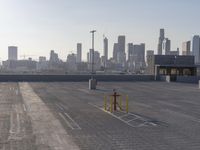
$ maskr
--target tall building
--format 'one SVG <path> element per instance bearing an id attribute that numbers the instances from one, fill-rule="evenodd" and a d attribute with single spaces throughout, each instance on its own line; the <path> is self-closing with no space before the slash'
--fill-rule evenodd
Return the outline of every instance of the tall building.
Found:
<path id="1" fill-rule="evenodd" d="M 101 61 L 99 61 L 100 59 L 100 53 L 98 51 L 94 51 L 94 62 L 96 65 L 96 63 Z"/>
<path id="2" fill-rule="evenodd" d="M 94 61 L 93 57 L 94 53 L 94 51 L 95 50 L 91 49 L 89 51 L 89 62 L 92 66 L 92 63 L 95 63 L 92 61 Z"/>
<path id="3" fill-rule="evenodd" d="M 108 59 L 108 39 L 105 37 L 103 41 L 104 43 L 104 55 L 107 62 Z"/>
<path id="4" fill-rule="evenodd" d="M 59 61 L 58 54 L 53 51 L 55 50 L 51 50 L 50 55 L 50 60 L 48 60 L 52 63 L 58 63 Z"/>
<path id="5" fill-rule="evenodd" d="M 133 54 L 135 58 L 135 61 L 141 64 L 139 65 L 142 66 L 143 66 L 145 62 L 145 45 L 146 44 L 142 43 L 139 45 L 134 45 L 133 48 Z"/>
<path id="6" fill-rule="evenodd" d="M 145 65 L 145 45 L 146 44 L 142 43 L 138 45 L 133 45 L 133 51 L 131 52 L 129 64 L 129 69 L 132 70 L 137 71 L 141 71 L 142 67 L 143 69 Z"/>
<path id="7" fill-rule="evenodd" d="M 118 35 L 118 47 L 117 58 L 117 62 L 118 64 L 122 64 L 122 66 L 125 66 L 126 60 L 125 45 L 125 36 L 124 35 L 120 35 L 119 37 Z"/>
<path id="8" fill-rule="evenodd" d="M 98 51 L 94 51 L 94 69 L 96 70 L 100 70 L 101 65 L 101 61 L 100 54 Z"/>
<path id="9" fill-rule="evenodd" d="M 183 42 L 182 45 L 182 55 L 191 55 L 190 49 L 191 45 L 191 41 L 185 41 L 187 42 Z"/>
<path id="10" fill-rule="evenodd" d="M 195 63 L 198 64 L 200 63 L 200 39 L 199 35 L 195 35 L 192 40 L 192 54 L 195 58 Z"/>
<path id="11" fill-rule="evenodd" d="M 82 62 L 82 44 L 81 43 L 77 43 L 77 55 L 76 60 L 77 58 L 76 62 L 78 63 Z"/>
<path id="12" fill-rule="evenodd" d="M 119 51 L 124 52 L 125 52 L 125 36 L 121 35 L 119 36 L 118 37 L 118 41 Z"/>
<path id="13" fill-rule="evenodd" d="M 103 56 L 104 61 L 103 59 L 104 67 L 108 66 L 107 65 L 108 57 L 108 39 L 105 37 L 103 40 L 103 42 L 104 46 L 103 44 L 104 52 L 104 58 Z"/>
<path id="14" fill-rule="evenodd" d="M 76 71 L 77 70 L 76 66 L 76 62 L 77 60 L 76 55 L 72 53 L 73 54 L 69 54 L 67 57 L 67 67 L 69 71 Z"/>
<path id="15" fill-rule="evenodd" d="M 128 61 L 130 61 L 131 57 L 133 54 L 133 43 L 128 43 Z"/>
<path id="16" fill-rule="evenodd" d="M 134 65 L 133 61 L 134 63 L 134 47 L 133 43 L 128 43 L 128 62 L 127 60 L 129 70 L 132 71 L 133 71 Z"/>
<path id="17" fill-rule="evenodd" d="M 48 69 L 48 61 L 47 61 L 45 56 L 39 56 L 39 62 L 37 62 L 36 70 L 37 69 L 38 70 L 44 70 Z"/>
<path id="18" fill-rule="evenodd" d="M 40 56 L 39 58 L 39 62 L 45 62 L 46 61 L 46 57 L 44 56 Z"/>
<path id="19" fill-rule="evenodd" d="M 90 54 L 91 53 L 87 52 L 87 62 L 89 65 L 90 61 Z"/>
<path id="20" fill-rule="evenodd" d="M 14 46 L 9 46 L 8 49 L 8 60 L 18 60 L 18 47 Z"/>
<path id="21" fill-rule="evenodd" d="M 89 53 L 87 54 L 88 56 L 88 69 L 90 69 L 91 71 L 92 67 L 92 63 L 93 65 L 94 68 L 92 69 L 97 70 L 100 68 L 101 64 L 100 53 L 97 51 L 92 50 L 94 49 L 90 49 Z M 94 55 L 94 59 L 93 57 Z"/>
<path id="22" fill-rule="evenodd" d="M 146 73 L 149 74 L 154 74 L 153 70 L 151 69 L 154 64 L 154 63 L 152 58 L 154 57 L 154 51 L 152 50 L 147 50 L 146 55 L 146 60 L 147 64 Z"/>
<path id="23" fill-rule="evenodd" d="M 163 41 L 162 46 L 162 55 L 169 55 L 170 53 L 171 45 L 171 41 L 167 38 L 166 37 Z"/>
<path id="24" fill-rule="evenodd" d="M 162 55 L 162 47 L 163 41 L 165 38 L 165 33 L 164 29 L 160 29 L 160 33 L 159 38 L 158 47 L 157 52 L 158 50 L 158 55 Z"/>
<path id="25" fill-rule="evenodd" d="M 113 59 L 115 63 L 117 62 L 117 58 L 118 48 L 118 43 L 114 43 L 113 50 Z"/>

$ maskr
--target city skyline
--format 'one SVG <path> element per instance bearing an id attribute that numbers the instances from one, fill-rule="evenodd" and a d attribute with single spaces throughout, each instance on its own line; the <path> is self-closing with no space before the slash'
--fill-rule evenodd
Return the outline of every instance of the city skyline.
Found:
<path id="1" fill-rule="evenodd" d="M 2 0 L 0 3 L 0 20 L 2 27 L 0 30 L 0 60 L 7 60 L 7 46 L 17 45 L 19 49 L 19 55 L 38 55 L 35 57 L 44 56 L 49 57 L 49 51 L 53 49 L 58 53 L 61 59 L 66 60 L 68 54 L 72 52 L 76 53 L 76 43 L 82 43 L 83 60 L 86 60 L 87 53 L 91 47 L 91 36 L 89 31 L 93 29 L 97 30 L 95 37 L 95 50 L 98 50 L 103 55 L 103 34 L 107 37 L 109 41 L 108 56 L 111 57 L 114 43 L 116 43 L 118 35 L 126 35 L 126 54 L 127 52 L 127 44 L 130 43 L 136 44 L 145 43 L 146 47 L 146 50 L 151 49 L 157 53 L 157 46 L 160 27 L 166 29 L 166 37 L 169 37 L 171 41 L 171 49 L 181 48 L 182 42 L 187 41 L 192 39 L 193 35 L 199 35 L 200 31 L 200 22 L 195 19 L 198 18 L 198 5 L 200 2 L 196 0 L 188 1 L 178 0 L 174 2 L 172 0 L 165 2 L 163 7 L 163 1 L 154 0 L 149 4 L 147 0 L 137 1 L 132 1 L 128 0 L 122 4 L 119 0 L 101 1 L 102 2 L 87 0 L 84 4 L 77 0 L 73 2 L 61 0 L 56 2 L 51 0 L 48 1 L 48 3 L 37 0 L 35 1 L 31 0 L 28 2 L 24 0 L 13 1 L 9 0 Z M 163 8 L 170 10 L 163 12 Z M 185 9 L 191 10 L 186 13 Z M 113 7 L 111 8 L 111 3 Z"/>

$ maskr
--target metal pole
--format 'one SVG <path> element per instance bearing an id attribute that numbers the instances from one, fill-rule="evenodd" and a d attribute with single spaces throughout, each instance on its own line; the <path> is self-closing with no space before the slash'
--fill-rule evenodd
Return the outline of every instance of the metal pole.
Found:
<path id="1" fill-rule="evenodd" d="M 129 108 L 129 103 L 128 94 L 126 97 L 126 111 L 128 114 Z"/>
<path id="2" fill-rule="evenodd" d="M 122 96 L 120 96 L 120 105 L 119 103 L 120 107 L 120 110 L 122 110 Z"/>
<path id="3" fill-rule="evenodd" d="M 89 32 L 92 33 L 92 75 L 94 72 L 94 34 L 96 31 L 97 30 L 93 30 Z"/>
<path id="4" fill-rule="evenodd" d="M 115 91 L 113 96 L 114 98 L 114 111 L 118 110 L 117 109 L 117 93 Z"/>
<path id="5" fill-rule="evenodd" d="M 110 110 L 111 114 L 113 111 L 113 98 L 114 97 L 110 96 Z"/>
<path id="6" fill-rule="evenodd" d="M 107 108 L 107 96 L 105 94 L 104 99 L 104 109 L 106 112 Z"/>
<path id="7" fill-rule="evenodd" d="M 92 53 L 92 75 L 94 71 L 94 32 L 92 32 L 92 50 L 93 48 Z"/>

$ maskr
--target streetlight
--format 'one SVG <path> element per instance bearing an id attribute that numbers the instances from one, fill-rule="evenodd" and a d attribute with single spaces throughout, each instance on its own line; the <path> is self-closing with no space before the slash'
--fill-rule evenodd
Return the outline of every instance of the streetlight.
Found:
<path id="1" fill-rule="evenodd" d="M 91 72 L 93 75 L 94 71 L 94 34 L 96 31 L 97 30 L 93 30 L 89 32 L 92 34 L 92 72 Z"/>
<path id="2" fill-rule="evenodd" d="M 95 79 L 93 78 L 94 68 L 94 34 L 96 31 L 97 30 L 93 30 L 89 32 L 92 34 L 92 70 L 91 75 L 92 73 L 91 78 L 89 81 L 89 89 L 91 90 L 95 90 L 96 88 L 97 83 Z"/>

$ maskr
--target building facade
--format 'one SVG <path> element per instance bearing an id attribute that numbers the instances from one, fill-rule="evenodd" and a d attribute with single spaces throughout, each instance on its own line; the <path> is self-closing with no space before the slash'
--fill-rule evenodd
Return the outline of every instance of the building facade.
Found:
<path id="1" fill-rule="evenodd" d="M 123 66 L 121 67 L 124 67 L 126 63 L 126 59 L 125 46 L 125 36 L 124 35 L 120 35 L 119 37 L 118 35 L 118 44 L 117 59 L 117 63 L 121 65 Z"/>
<path id="2" fill-rule="evenodd" d="M 172 77 L 181 76 L 195 76 L 197 72 L 197 68 L 195 64 L 194 57 L 195 56 L 185 56 L 167 55 L 153 55 L 155 56 L 148 58 L 150 59 L 151 65 L 148 66 L 148 70 L 154 74 L 156 78 L 162 76 L 174 76 Z"/>
<path id="3" fill-rule="evenodd" d="M 105 37 L 103 41 L 104 57 L 104 60 L 105 68 L 108 60 L 108 39 Z"/>
<path id="4" fill-rule="evenodd" d="M 82 62 L 82 44 L 81 43 L 77 43 L 77 53 L 76 62 L 78 63 Z"/>
<path id="5" fill-rule="evenodd" d="M 186 41 L 188 42 L 183 42 L 182 45 L 182 55 L 191 55 L 191 41 Z"/>
<path id="6" fill-rule="evenodd" d="M 14 46 L 9 46 L 8 49 L 8 60 L 18 60 L 18 47 Z"/>
<path id="7" fill-rule="evenodd" d="M 117 54 L 119 50 L 118 49 L 118 43 L 114 43 L 113 50 L 113 57 L 114 63 L 117 63 Z"/>
<path id="8" fill-rule="evenodd" d="M 51 50 L 50 55 L 50 60 L 49 58 L 50 63 L 58 63 L 59 61 L 58 54 L 53 51 L 55 50 Z"/>
<path id="9" fill-rule="evenodd" d="M 69 54 L 67 57 L 67 70 L 70 71 L 76 71 L 77 70 L 76 63 L 77 59 L 75 54 L 71 53 L 73 54 Z"/>
<path id="10" fill-rule="evenodd" d="M 147 64 L 146 73 L 149 74 L 154 74 L 154 70 L 150 69 L 150 67 L 151 69 L 154 64 L 153 59 L 154 55 L 154 51 L 152 50 L 147 50 L 146 55 L 146 60 Z"/>
<path id="11" fill-rule="evenodd" d="M 165 38 L 162 43 L 162 55 L 170 55 L 171 45 L 171 41 L 167 38 Z"/>
<path id="12" fill-rule="evenodd" d="M 163 41 L 165 38 L 165 33 L 164 29 L 160 29 L 160 33 L 158 42 L 158 46 L 157 51 L 158 55 L 162 55 L 162 47 Z"/>
<path id="13" fill-rule="evenodd" d="M 133 58 L 134 69 L 135 71 L 139 71 L 143 68 L 145 67 L 145 45 L 146 44 L 142 43 L 139 45 L 133 45 L 133 56 L 132 60 Z"/>
<path id="14" fill-rule="evenodd" d="M 195 35 L 192 40 L 192 54 L 195 58 L 195 62 L 196 64 L 200 64 L 200 36 L 199 35 Z"/>

